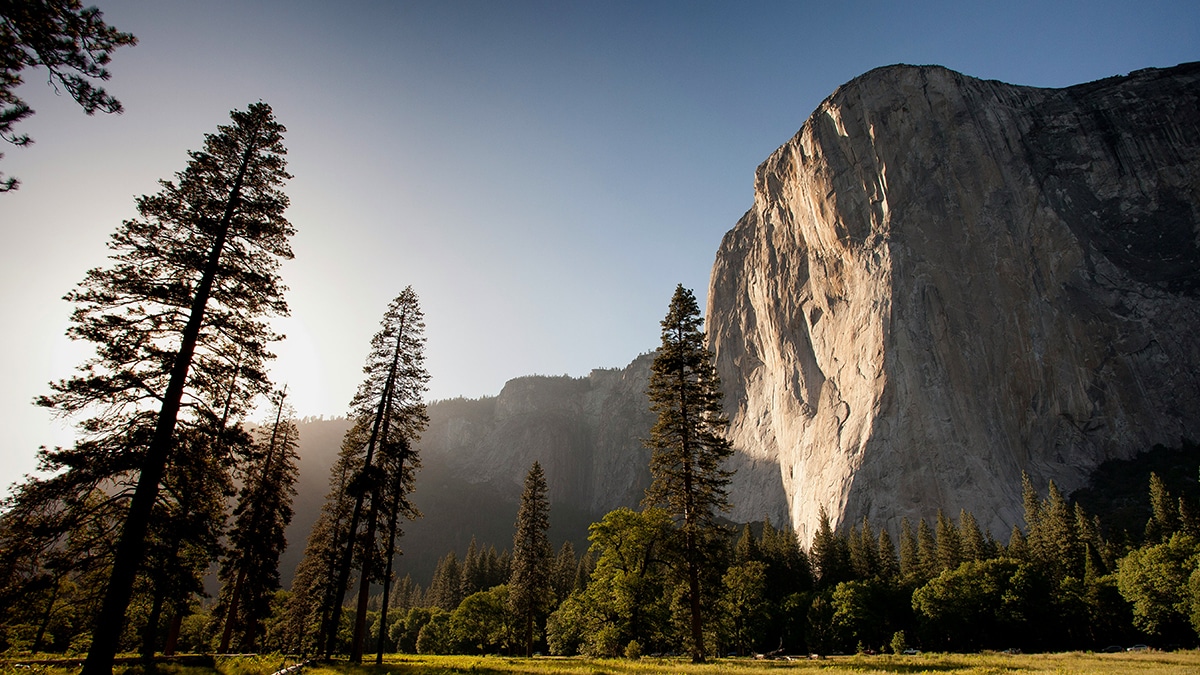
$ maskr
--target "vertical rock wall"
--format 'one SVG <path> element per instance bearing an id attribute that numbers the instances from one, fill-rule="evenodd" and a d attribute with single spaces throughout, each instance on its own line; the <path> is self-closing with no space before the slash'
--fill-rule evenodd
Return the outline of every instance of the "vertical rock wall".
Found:
<path id="1" fill-rule="evenodd" d="M 741 463 L 759 467 L 735 479 L 735 520 L 758 518 L 771 507 L 761 468 L 776 466 L 791 523 L 807 541 L 823 507 L 837 524 L 870 517 L 876 526 L 967 509 L 1001 539 L 1020 518 L 1019 477 L 1026 470 L 1040 487 L 1052 479 L 1067 491 L 1079 487 L 1099 462 L 1200 435 L 1200 65 L 1192 64 L 1058 90 L 1038 89 L 972 79 L 942 68 L 896 66 L 874 70 L 841 87 L 816 110 L 797 135 L 758 167 L 754 205 L 722 242 L 712 274 L 707 317 Z"/>

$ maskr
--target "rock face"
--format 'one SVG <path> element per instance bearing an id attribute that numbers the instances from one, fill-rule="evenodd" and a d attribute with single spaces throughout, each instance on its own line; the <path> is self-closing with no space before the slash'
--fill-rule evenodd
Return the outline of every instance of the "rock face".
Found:
<path id="1" fill-rule="evenodd" d="M 869 517 L 878 526 L 967 508 L 1000 539 L 1020 520 L 1020 475 L 1026 470 L 1040 489 L 1051 479 L 1067 492 L 1081 486 L 1100 462 L 1200 434 L 1200 63 L 1054 90 L 976 80 L 942 68 L 895 66 L 874 70 L 840 87 L 814 112 L 797 135 L 758 167 L 754 205 L 724 239 L 716 258 L 709 295 L 708 328 L 742 461 L 777 470 L 791 524 L 808 541 L 823 507 L 836 525 Z M 735 505 L 748 489 L 747 476 L 734 482 Z M 738 510 L 735 521 L 762 516 Z"/>
<path id="2" fill-rule="evenodd" d="M 641 445 L 654 421 L 645 392 L 653 354 L 645 354 L 623 369 L 597 369 L 585 378 L 530 376 L 510 380 L 496 398 L 441 401 L 430 405 L 431 424 L 420 442 L 424 456 L 444 461 L 458 477 L 470 483 L 486 483 L 519 496 L 526 473 L 535 460 L 540 462 L 546 474 L 550 502 L 567 505 L 598 517 L 619 506 L 637 506 L 650 482 L 649 451 Z"/>

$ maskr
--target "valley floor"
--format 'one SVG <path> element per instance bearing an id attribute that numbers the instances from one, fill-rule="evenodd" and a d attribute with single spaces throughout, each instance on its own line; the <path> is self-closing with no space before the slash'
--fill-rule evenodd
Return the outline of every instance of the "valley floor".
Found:
<path id="1" fill-rule="evenodd" d="M 683 659 L 587 659 L 575 657 L 536 657 L 531 659 L 507 657 L 389 655 L 382 666 L 357 666 L 336 662 L 304 667 L 302 675 L 447 675 L 465 673 L 500 675 L 517 673 L 537 675 L 625 675 L 686 674 L 783 675 L 789 672 L 851 672 L 863 675 L 934 673 L 952 675 L 997 675 L 1005 672 L 1026 675 L 1112 674 L 1179 675 L 1200 673 L 1200 651 L 1192 651 L 1101 654 L 1076 652 L 1047 654 L 921 654 L 909 656 L 839 656 L 816 660 L 762 661 L 746 658 L 718 659 L 703 665 L 694 665 Z M 158 675 L 269 675 L 280 664 L 280 657 L 262 657 L 241 662 L 236 659 L 220 659 L 215 667 L 160 665 Z M 78 666 L 43 663 L 30 666 L 14 661 L 0 661 L 0 675 L 71 675 L 79 672 Z M 140 675 L 140 667 L 115 668 L 117 675 Z"/>

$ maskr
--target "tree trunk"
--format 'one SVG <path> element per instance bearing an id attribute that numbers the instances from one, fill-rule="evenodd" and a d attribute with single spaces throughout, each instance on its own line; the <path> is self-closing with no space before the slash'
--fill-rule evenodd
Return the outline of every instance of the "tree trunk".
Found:
<path id="1" fill-rule="evenodd" d="M 171 657 L 175 655 L 176 650 L 184 616 L 183 607 L 176 607 L 174 611 L 163 651 L 163 655 L 167 657 Z"/>
<path id="2" fill-rule="evenodd" d="M 395 543 L 399 512 L 400 497 L 403 484 L 403 465 L 406 452 L 406 448 L 402 448 L 396 471 L 396 476 L 393 492 L 392 506 L 390 514 L 388 537 L 386 549 L 386 570 L 384 576 L 384 587 L 381 612 L 380 627 L 378 634 L 378 647 L 376 657 L 376 665 L 382 665 L 388 626 L 387 620 L 388 616 L 393 570 L 393 561 L 395 553 Z"/>
<path id="3" fill-rule="evenodd" d="M 48 602 L 31 649 L 32 654 L 36 654 L 42 650 L 44 638 L 53 614 L 53 610 L 56 603 L 61 585 L 61 578 L 56 578 L 49 602 Z"/>
<path id="4" fill-rule="evenodd" d="M 161 585 L 156 585 L 153 595 L 151 610 L 143 629 L 141 655 L 143 663 L 143 672 L 148 673 L 154 670 L 153 660 L 158 629 L 161 618 L 162 609 L 164 604 L 165 589 L 161 588 Z"/>
<path id="5" fill-rule="evenodd" d="M 373 566 L 375 555 L 375 541 L 378 514 L 377 507 L 377 494 L 373 494 L 370 508 L 361 567 L 356 611 L 350 658 L 351 663 L 361 663 L 364 650 L 365 635 L 366 631 L 365 623 L 369 599 L 369 590 L 373 572 Z"/>
<path id="6" fill-rule="evenodd" d="M 113 663 L 125 622 L 125 616 L 132 593 L 135 577 L 144 557 L 145 539 L 159 487 L 173 446 L 174 434 L 188 373 L 203 322 L 205 310 L 219 267 L 220 257 L 225 244 L 251 157 L 259 149 L 251 143 L 244 154 L 192 303 L 188 322 L 183 333 L 179 351 L 174 361 L 153 437 L 147 450 L 137 484 L 116 548 L 111 574 L 100 610 L 96 617 L 91 646 L 80 675 L 111 675 Z"/>
<path id="7" fill-rule="evenodd" d="M 217 653 L 230 653 L 230 646 L 234 630 L 238 620 L 239 607 L 246 576 L 246 570 L 242 566 L 237 574 L 229 603 L 226 608 L 224 626 Z"/>

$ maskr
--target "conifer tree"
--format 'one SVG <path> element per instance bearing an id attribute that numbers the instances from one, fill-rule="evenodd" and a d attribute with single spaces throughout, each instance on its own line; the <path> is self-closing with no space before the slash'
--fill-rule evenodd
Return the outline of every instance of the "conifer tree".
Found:
<path id="1" fill-rule="evenodd" d="M 294 230 L 283 215 L 289 201 L 280 189 L 286 179 L 283 131 L 267 104 L 257 103 L 231 114 L 232 123 L 205 137 L 204 149 L 192 152 L 187 167 L 156 194 L 135 200 L 139 216 L 122 224 L 110 239 L 111 266 L 92 270 L 67 299 L 76 304 L 67 336 L 94 344 L 96 352 L 72 378 L 52 384 L 53 393 L 37 401 L 61 415 L 87 416 L 79 427 L 83 436 L 74 449 L 58 449 L 42 454 L 47 468 L 78 468 L 101 475 L 137 475 L 137 482 L 116 546 L 110 578 L 84 670 L 87 675 L 109 674 L 139 565 L 143 560 L 152 511 L 177 438 L 177 426 L 216 428 L 224 400 L 240 415 L 258 394 L 269 390 L 264 364 L 271 357 L 266 345 L 275 339 L 264 318 L 288 313 L 278 273 L 280 260 L 292 258 L 288 240 Z M 221 391 L 237 372 L 233 394 Z"/>
<path id="2" fill-rule="evenodd" d="M 547 486 L 544 473 L 539 463 L 535 461 L 526 477 L 517 518 L 513 546 L 511 576 L 509 582 L 509 605 L 515 624 L 520 630 L 519 641 L 524 645 L 526 656 L 532 656 L 535 624 L 544 612 L 549 599 L 553 554 L 548 538 L 549 520 L 549 505 L 546 494 Z"/>
<path id="3" fill-rule="evenodd" d="M 918 551 L 918 543 L 909 520 L 905 517 L 901 521 L 901 529 L 899 553 L 899 560 L 900 572 L 905 581 L 911 584 L 919 581 L 920 574 L 920 563 Z M 917 585 L 924 582 L 920 581 Z"/>
<path id="4" fill-rule="evenodd" d="M 1046 559 L 1045 544 L 1043 537 L 1042 519 L 1044 515 L 1042 502 L 1027 473 L 1022 472 L 1022 499 L 1025 523 L 1024 534 L 1024 543 L 1027 556 L 1029 560 L 1042 561 Z"/>
<path id="5" fill-rule="evenodd" d="M 956 569 L 962 561 L 962 548 L 958 529 L 950 519 L 939 509 L 937 513 L 936 530 L 937 568 L 938 572 Z"/>
<path id="6" fill-rule="evenodd" d="M 1155 544 L 1165 542 L 1178 528 L 1179 521 L 1176 501 L 1171 496 L 1162 480 L 1156 473 L 1152 471 L 1149 482 L 1149 493 L 1152 516 L 1148 521 L 1145 530 L 1145 538 L 1147 542 Z"/>
<path id="7" fill-rule="evenodd" d="M 851 579 L 853 570 L 850 565 L 849 552 L 843 540 L 833 531 L 827 511 L 821 505 L 818 518 L 818 530 L 813 539 L 810 554 L 819 585 L 823 589 L 831 589 L 839 583 Z"/>
<path id="8" fill-rule="evenodd" d="M 438 607 L 447 611 L 452 611 L 456 608 L 463 598 L 461 594 L 461 566 L 455 553 L 451 551 L 436 564 L 432 579 L 426 593 L 424 604 L 429 607 Z"/>
<path id="9" fill-rule="evenodd" d="M 554 559 L 551 584 L 555 606 L 567 598 L 574 589 L 576 574 L 579 562 L 573 546 L 570 541 L 565 541 Z"/>
<path id="10" fill-rule="evenodd" d="M 742 532 L 734 548 L 735 559 L 738 564 L 742 564 L 748 562 L 761 560 L 761 554 L 759 544 L 754 536 L 749 523 L 745 523 Z M 764 529 L 764 536 L 767 530 Z"/>
<path id="11" fill-rule="evenodd" d="M 1044 564 L 1053 579 L 1060 580 L 1064 577 L 1069 576 L 1079 579 L 1083 576 L 1084 557 L 1077 530 L 1075 514 L 1053 481 L 1048 483 L 1048 498 L 1043 506 L 1043 514 L 1041 526 L 1044 531 L 1039 539 L 1043 542 Z"/>
<path id="12" fill-rule="evenodd" d="M 466 555 L 463 562 L 460 583 L 460 593 L 463 598 L 485 589 L 482 585 L 483 577 L 483 571 L 482 560 L 475 537 L 473 536 L 470 541 Z"/>
<path id="13" fill-rule="evenodd" d="M 758 547 L 760 558 L 767 563 L 768 586 L 785 597 L 794 593 L 811 591 L 813 584 L 813 574 L 811 564 L 794 532 L 789 528 L 777 529 L 768 521 L 764 523 L 761 540 Z"/>
<path id="14" fill-rule="evenodd" d="M 850 564 L 856 578 L 864 580 L 871 579 L 879 574 L 879 563 L 877 545 L 873 528 L 865 516 L 859 528 L 852 528 L 849 537 Z"/>
<path id="15" fill-rule="evenodd" d="M 979 561 L 990 557 L 986 540 L 979 528 L 976 520 L 972 513 L 961 509 L 959 521 L 959 537 L 963 561 Z"/>
<path id="16" fill-rule="evenodd" d="M 348 526 L 335 548 L 340 549 L 332 592 L 328 599 L 322 631 L 327 658 L 333 654 L 344 597 L 349 586 L 352 571 L 357 568 L 359 588 L 350 654 L 351 662 L 361 662 L 366 632 L 366 617 L 370 585 L 380 574 L 377 540 L 379 519 L 387 514 L 390 493 L 393 514 L 416 518 L 417 512 L 407 498 L 415 479 L 413 471 L 419 466 L 414 444 L 429 421 L 422 397 L 430 376 L 424 367 L 424 322 L 415 291 L 409 286 L 390 303 L 381 322 L 381 327 L 371 341 L 371 349 L 363 369 L 366 376 L 351 402 L 351 413 L 356 422 L 343 442 L 343 451 L 361 457 L 348 486 L 348 496 L 354 498 Z"/>
<path id="17" fill-rule="evenodd" d="M 1030 554 L 1029 547 L 1025 537 L 1018 526 L 1014 525 L 1010 534 L 1010 537 L 1005 556 L 1021 561 L 1030 561 Z"/>
<path id="18" fill-rule="evenodd" d="M 382 665 L 390 600 L 390 591 L 393 580 L 393 568 L 396 551 L 396 540 L 399 533 L 399 521 L 401 517 L 413 520 L 421 515 L 408 497 L 415 487 L 415 471 L 421 466 L 418 454 L 411 449 L 409 438 L 402 437 L 397 445 L 391 446 L 391 452 L 386 453 L 389 466 L 387 470 L 391 473 L 391 492 L 388 507 L 388 532 L 384 549 L 385 568 L 382 580 L 384 586 L 377 644 L 376 665 Z"/>
<path id="19" fill-rule="evenodd" d="M 917 547 L 918 571 L 920 583 L 924 584 L 939 574 L 939 568 L 938 551 L 935 537 L 927 522 L 923 518 L 918 522 L 917 535 Z"/>
<path id="20" fill-rule="evenodd" d="M 180 625 L 194 597 L 204 595 L 204 579 L 212 563 L 219 555 L 226 522 L 227 499 L 233 495 L 230 467 L 233 458 L 216 447 L 213 434 L 183 428 L 177 435 L 176 447 L 162 483 L 160 496 L 156 503 L 147 537 L 147 553 L 138 585 L 150 596 L 150 609 L 142 633 L 142 657 L 149 663 L 155 651 L 162 614 L 168 611 L 172 616 L 172 625 Z M 164 651 L 170 651 L 170 644 L 164 646 Z"/>
<path id="21" fill-rule="evenodd" d="M 420 605 L 422 600 L 422 592 L 419 585 L 412 580 L 411 575 L 406 574 L 403 578 L 396 582 L 396 601 L 395 605 L 396 609 L 402 612 L 402 618 L 412 608 Z"/>
<path id="22" fill-rule="evenodd" d="M 223 624 L 218 651 L 228 653 L 236 634 L 238 651 L 257 652 L 255 644 L 271 611 L 271 600 L 279 585 L 279 558 L 286 546 L 285 531 L 292 518 L 292 499 L 298 474 L 296 449 L 300 435 L 289 406 L 285 405 L 286 388 L 274 395 L 275 413 L 273 423 L 260 428 L 256 454 L 246 475 L 234 514 L 234 526 L 229 535 L 229 553 L 224 559 L 220 574 L 223 585 L 215 615 L 223 620 Z"/>
<path id="23" fill-rule="evenodd" d="M 26 68 L 42 66 L 47 69 L 47 81 L 57 89 L 60 85 L 89 115 L 99 112 L 120 114 L 123 109 L 120 102 L 94 82 L 108 80 L 110 76 L 107 66 L 115 48 L 138 43 L 133 35 L 119 31 L 103 22 L 101 11 L 94 7 L 84 8 L 79 0 L 8 0 L 0 3 L 0 139 L 19 147 L 33 143 L 27 134 L 16 134 L 13 129 L 16 123 L 32 115 L 35 111 L 15 93 L 23 82 L 22 71 Z M 15 178 L 4 179 L 0 173 L 0 193 L 16 189 L 19 183 Z"/>
<path id="24" fill-rule="evenodd" d="M 701 580 L 711 563 L 705 542 L 715 526 L 715 512 L 728 510 L 727 489 L 731 473 L 724 468 L 724 462 L 732 453 L 731 443 L 723 434 L 729 423 L 723 412 L 719 380 L 705 341 L 699 309 L 693 294 L 680 284 L 674 292 L 666 318 L 662 322 L 662 342 L 652 365 L 648 389 L 651 410 L 659 416 L 645 445 L 652 449 L 650 466 L 653 479 L 645 500 L 646 505 L 662 505 L 675 520 L 680 530 L 682 543 L 680 552 L 687 584 L 687 599 L 690 612 L 690 647 L 693 662 L 703 662 L 705 657 Z"/>
<path id="25" fill-rule="evenodd" d="M 900 575 L 900 565 L 896 550 L 886 526 L 880 530 L 877 545 L 877 559 L 879 563 L 879 577 L 887 581 L 893 580 Z"/>

